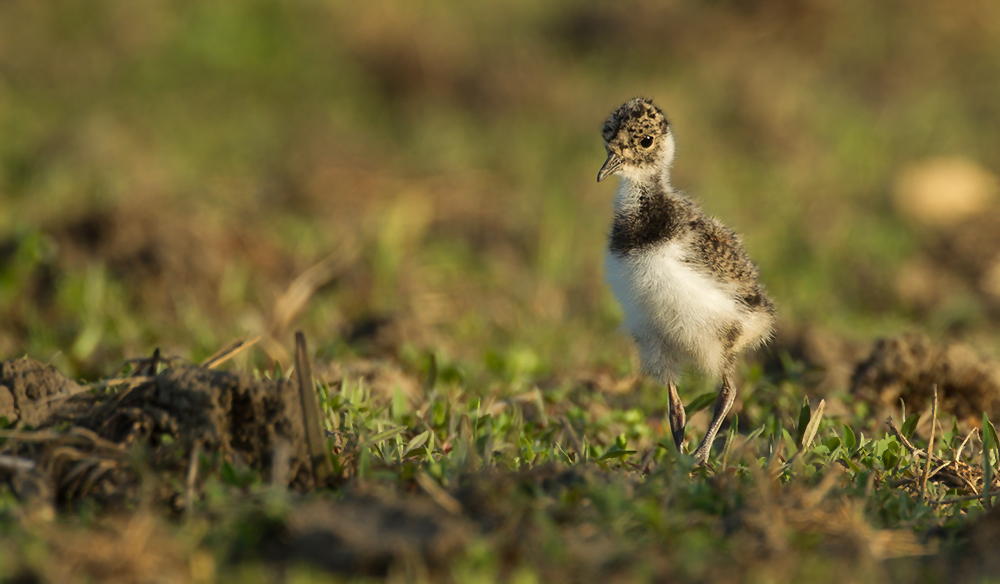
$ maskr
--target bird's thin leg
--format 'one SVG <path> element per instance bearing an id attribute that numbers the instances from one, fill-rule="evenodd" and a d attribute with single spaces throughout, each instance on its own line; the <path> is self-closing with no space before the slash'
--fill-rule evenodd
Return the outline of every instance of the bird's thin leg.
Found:
<path id="1" fill-rule="evenodd" d="M 723 374 L 722 386 L 715 402 L 713 417 L 706 434 L 702 442 L 694 454 L 696 461 L 703 463 L 707 461 L 711 448 L 722 422 L 734 403 L 737 393 L 737 389 L 730 373 L 727 372 Z"/>
<path id="2" fill-rule="evenodd" d="M 672 433 L 675 444 L 679 452 L 683 452 L 682 446 L 685 435 L 686 417 L 684 404 L 679 397 L 676 386 L 672 380 L 668 384 L 668 399 L 669 419 Z"/>

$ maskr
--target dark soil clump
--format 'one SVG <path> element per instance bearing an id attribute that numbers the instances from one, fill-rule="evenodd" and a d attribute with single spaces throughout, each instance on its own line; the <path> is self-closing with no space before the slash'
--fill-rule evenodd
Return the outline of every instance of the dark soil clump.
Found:
<path id="1" fill-rule="evenodd" d="M 807 367 L 802 382 L 807 390 L 815 395 L 824 396 L 833 391 L 841 390 L 850 386 L 852 374 L 858 362 L 865 358 L 867 349 L 864 344 L 841 337 L 829 331 L 811 327 L 792 328 L 794 327 L 779 328 L 772 348 L 765 353 L 764 366 L 769 373 L 778 374 L 788 374 L 785 355 L 794 362 L 804 363 Z"/>
<path id="2" fill-rule="evenodd" d="M 984 411 L 994 417 L 1000 410 L 1000 364 L 983 358 L 966 345 L 934 343 L 922 335 L 911 334 L 898 337 L 881 339 L 876 342 L 869 356 L 856 367 L 852 381 L 852 393 L 864 400 L 890 408 L 896 407 L 901 397 L 905 402 L 908 410 L 913 411 L 929 408 L 933 384 L 937 385 L 941 398 L 940 409 L 962 420 L 973 422 L 979 419 Z"/>
<path id="3" fill-rule="evenodd" d="M 179 447 L 187 451 L 197 444 L 207 452 L 217 452 L 224 460 L 263 471 L 265 479 L 302 488 L 309 487 L 311 469 L 307 453 L 297 384 L 287 380 L 259 380 L 249 376 L 197 367 L 168 369 L 152 379 L 103 403 L 77 420 L 77 424 L 119 444 L 148 443 L 154 453 L 170 454 Z M 289 459 L 278 465 L 288 470 L 285 477 L 271 476 L 276 467 L 273 454 L 280 443 L 289 444 Z"/>
<path id="4" fill-rule="evenodd" d="M 55 398 L 80 392 L 80 386 L 65 377 L 53 367 L 27 358 L 22 358 L 3 362 L 0 366 L 0 416 L 5 417 L 10 424 L 22 423 L 35 427 L 42 423 L 59 404 Z"/>
<path id="5" fill-rule="evenodd" d="M 5 479 L 22 499 L 37 499 L 64 504 L 87 498 L 104 505 L 136 500 L 139 495 L 136 449 L 146 451 L 141 464 L 174 478 L 162 481 L 159 495 L 179 507 L 184 496 L 166 484 L 184 484 L 200 452 L 213 466 L 228 464 L 258 473 L 262 479 L 303 491 L 313 487 L 312 470 L 309 460 L 297 383 L 285 379 L 270 380 L 200 367 L 168 368 L 156 376 L 121 379 L 116 393 L 101 395 L 82 393 L 80 387 L 51 368 L 27 359 L 3 362 L 0 390 L 0 415 L 38 427 L 40 432 L 15 431 L 0 448 L 0 453 L 12 455 L 19 463 L 0 471 L 0 481 Z M 70 399 L 51 399 L 75 393 Z"/>

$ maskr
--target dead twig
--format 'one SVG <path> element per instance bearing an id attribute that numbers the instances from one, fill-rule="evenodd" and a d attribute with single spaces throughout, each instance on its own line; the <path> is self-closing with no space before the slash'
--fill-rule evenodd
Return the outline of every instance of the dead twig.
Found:
<path id="1" fill-rule="evenodd" d="M 891 416 L 885 420 L 892 433 L 907 450 L 915 457 L 925 456 L 924 452 L 914 446 L 903 434 L 895 424 Z"/>
<path id="2" fill-rule="evenodd" d="M 304 334 L 300 331 L 295 333 L 296 344 L 296 371 L 299 383 L 299 390 L 303 413 L 304 425 L 315 481 L 318 486 L 325 484 L 327 479 L 333 474 L 332 464 L 329 458 L 322 430 L 311 368 L 311 363 Z"/>
<path id="3" fill-rule="evenodd" d="M 946 461 L 938 466 L 933 470 L 928 475 L 925 480 L 933 477 L 940 471 L 949 466 L 953 464 L 953 461 Z"/>
<path id="4" fill-rule="evenodd" d="M 940 475 L 940 481 L 946 483 L 952 487 L 969 492 L 981 492 L 979 485 L 983 480 L 982 471 L 957 460 L 948 461 L 930 453 L 931 462 L 935 467 L 935 472 L 928 475 L 928 479 L 936 475 Z M 891 417 L 885 421 L 890 431 L 910 454 L 916 459 L 923 457 L 928 457 L 928 452 L 917 448 L 904 436 Z"/>
<path id="5" fill-rule="evenodd" d="M 152 377 L 144 376 L 133 376 L 131 377 L 115 378 L 83 385 L 71 391 L 48 397 L 45 402 L 49 404 L 70 398 L 90 390 L 111 388 L 119 385 L 128 384 L 128 387 L 121 391 L 115 396 L 122 396 L 130 391 L 135 387 L 153 379 Z M 148 360 L 148 358 L 143 358 L 143 360 Z"/>
<path id="6" fill-rule="evenodd" d="M 987 494 L 983 493 L 977 493 L 972 495 L 961 496 L 944 499 L 930 503 L 930 504 L 938 506 L 983 499 Z M 987 496 L 992 497 L 1000 494 L 1000 489 L 989 492 Z"/>
<path id="7" fill-rule="evenodd" d="M 0 455 L 0 468 L 5 470 L 20 471 L 29 471 L 34 469 L 36 465 L 35 461 L 14 456 L 8 455 Z"/>

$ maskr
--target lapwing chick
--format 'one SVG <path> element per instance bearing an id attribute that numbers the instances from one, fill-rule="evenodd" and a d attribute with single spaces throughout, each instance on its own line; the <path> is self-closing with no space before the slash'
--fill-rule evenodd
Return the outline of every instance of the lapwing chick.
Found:
<path id="1" fill-rule="evenodd" d="M 737 394 L 734 376 L 737 358 L 743 351 L 763 345 L 772 336 L 775 308 L 758 281 L 758 269 L 749 259 L 737 234 L 714 218 L 706 215 L 693 201 L 671 186 L 670 171 L 676 147 L 668 119 L 649 99 L 635 98 L 621 105 L 609 116 L 602 130 L 608 157 L 596 178 L 599 182 L 612 175 L 620 177 L 606 259 L 606 278 L 624 313 L 624 327 L 638 346 L 643 373 L 657 379 L 667 386 L 670 426 L 676 446 L 682 451 L 687 416 L 675 384 L 681 369 L 690 363 L 709 375 L 722 380 L 709 429 L 694 455 L 697 462 L 706 463 L 715 437 Z"/>

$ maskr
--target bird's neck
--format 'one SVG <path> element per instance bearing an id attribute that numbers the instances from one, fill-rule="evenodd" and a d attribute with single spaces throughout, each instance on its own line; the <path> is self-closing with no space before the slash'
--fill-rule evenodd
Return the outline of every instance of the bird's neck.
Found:
<path id="1" fill-rule="evenodd" d="M 695 214 L 693 204 L 680 193 L 672 189 L 668 180 L 658 175 L 647 180 L 638 181 L 624 176 L 615 203 L 615 212 L 610 235 L 609 248 L 611 253 L 621 256 L 627 256 L 644 250 L 682 235 L 685 226 Z"/>
<path id="2" fill-rule="evenodd" d="M 664 168 L 659 172 L 655 172 L 639 175 L 626 175 L 622 176 L 620 185 L 615 198 L 615 214 L 629 214 L 638 212 L 644 200 L 651 198 L 672 198 L 682 196 L 675 192 L 670 182 L 669 168 Z"/>

